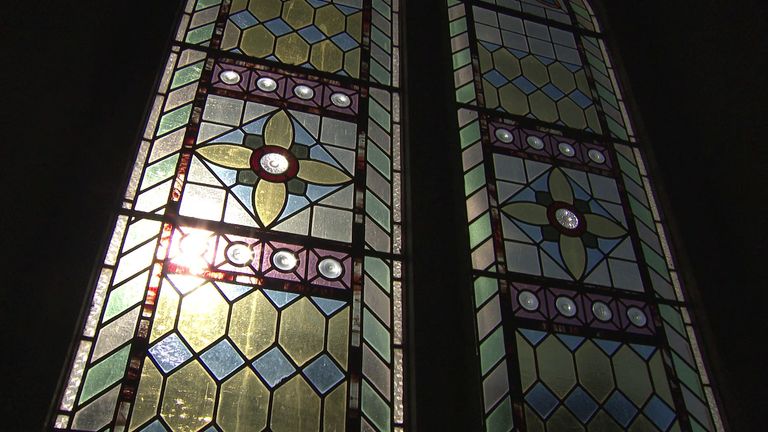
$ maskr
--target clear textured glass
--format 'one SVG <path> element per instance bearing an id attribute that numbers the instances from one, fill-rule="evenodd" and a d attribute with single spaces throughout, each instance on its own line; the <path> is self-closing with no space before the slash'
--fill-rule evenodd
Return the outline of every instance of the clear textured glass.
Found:
<path id="1" fill-rule="evenodd" d="M 559 312 L 563 315 L 567 317 L 571 317 L 576 315 L 577 311 L 577 307 L 574 301 L 570 297 L 561 296 L 556 299 L 556 307 Z"/>
<path id="2" fill-rule="evenodd" d="M 580 221 L 574 212 L 565 208 L 560 208 L 555 211 L 555 217 L 558 223 L 564 227 L 568 229 L 576 229 L 579 225 Z"/>
<path id="3" fill-rule="evenodd" d="M 539 307 L 539 301 L 537 296 L 531 292 L 524 290 L 519 293 L 518 297 L 518 301 L 523 308 L 529 311 L 536 311 Z"/>
<path id="4" fill-rule="evenodd" d="M 314 98 L 314 93 L 315 93 L 313 89 L 307 86 L 303 85 L 299 85 L 294 88 L 294 94 L 301 99 L 307 100 L 312 99 L 313 96 Z"/>
<path id="5" fill-rule="evenodd" d="M 221 72 L 219 76 L 222 81 L 227 84 L 232 85 L 239 83 L 241 81 L 241 77 L 239 73 L 235 71 L 231 70 L 228 70 Z"/>
<path id="6" fill-rule="evenodd" d="M 284 271 L 290 271 L 296 268 L 298 264 L 298 258 L 295 254 L 291 252 L 286 250 L 282 250 L 275 253 L 272 257 L 272 262 L 277 269 Z"/>
<path id="7" fill-rule="evenodd" d="M 339 107 L 349 107 L 351 104 L 351 100 L 349 96 L 345 94 L 336 92 L 332 94 L 330 98 L 333 104 Z"/>

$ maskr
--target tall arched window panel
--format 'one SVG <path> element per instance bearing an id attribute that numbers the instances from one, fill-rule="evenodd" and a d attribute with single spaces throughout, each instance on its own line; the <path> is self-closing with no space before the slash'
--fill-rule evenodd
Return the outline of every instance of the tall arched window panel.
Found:
<path id="1" fill-rule="evenodd" d="M 50 425 L 58 430 L 175 432 L 186 431 L 403 431 L 403 309 L 404 275 L 398 0 L 190 0 L 185 3 L 157 87 L 104 261 L 98 272 Z"/>
<path id="2" fill-rule="evenodd" d="M 468 225 L 479 362 L 485 430 L 490 432 L 586 430 L 721 431 L 723 426 L 699 349 L 686 298 L 667 240 L 664 219 L 659 212 L 644 161 L 643 144 L 636 139 L 600 28 L 589 5 L 583 0 L 448 0 L 448 12 Z"/>

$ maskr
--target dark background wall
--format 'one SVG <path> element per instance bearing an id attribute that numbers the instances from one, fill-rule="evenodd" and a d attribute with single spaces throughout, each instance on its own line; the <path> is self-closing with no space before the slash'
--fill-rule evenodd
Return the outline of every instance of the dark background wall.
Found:
<path id="1" fill-rule="evenodd" d="M 3 349 L 0 430 L 39 430 L 47 410 L 72 337 L 91 271 L 101 249 L 158 68 L 162 60 L 178 2 L 142 1 L 129 2 L 11 2 L 0 16 L 3 55 L 0 84 L 1 169 L 0 225 Z M 620 50 L 628 81 L 658 162 L 656 182 L 662 184 L 679 234 L 677 241 L 688 252 L 689 286 L 697 286 L 701 297 L 699 316 L 706 316 L 710 335 L 707 344 L 733 431 L 757 430 L 766 408 L 761 385 L 768 381 L 763 364 L 767 287 L 760 271 L 765 258 L 768 155 L 763 141 L 768 128 L 765 118 L 767 50 L 765 5 L 745 0 L 739 2 L 670 0 L 635 2 L 604 2 L 614 49 Z M 452 340 L 461 327 L 452 314 L 461 314 L 458 301 L 440 300 L 427 307 L 430 296 L 447 296 L 437 285 L 423 288 L 418 296 L 417 347 L 419 422 L 422 431 L 457 430 L 449 427 L 473 423 L 459 418 L 474 411 L 463 392 L 472 386 L 451 384 L 467 361 L 455 356 L 464 349 Z M 450 107 L 440 107 L 429 113 L 436 93 L 450 84 L 439 72 L 439 50 L 425 41 L 440 42 L 445 33 L 442 3 L 412 2 L 410 26 L 409 46 L 414 138 L 432 138 L 410 144 L 421 146 L 413 161 L 452 142 L 442 116 Z M 454 219 L 428 225 L 424 215 L 438 212 L 414 215 L 414 227 L 433 230 L 424 238 L 441 239 L 440 229 L 459 222 Z M 421 187 L 439 187 L 442 182 L 429 178 L 413 179 Z M 423 263 L 420 278 L 437 266 Z M 434 190 L 415 190 L 413 196 L 431 194 Z M 439 192 L 426 202 L 440 205 Z M 430 135 L 427 128 L 445 129 Z M 427 211 L 423 202 L 412 207 Z"/>

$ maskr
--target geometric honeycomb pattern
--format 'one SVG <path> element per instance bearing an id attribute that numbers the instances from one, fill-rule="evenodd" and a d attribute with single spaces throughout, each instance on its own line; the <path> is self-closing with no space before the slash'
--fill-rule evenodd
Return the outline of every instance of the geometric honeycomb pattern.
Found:
<path id="1" fill-rule="evenodd" d="M 347 390 L 345 380 L 348 361 L 348 335 L 350 309 L 346 301 L 307 296 L 237 284 L 221 283 L 187 275 L 169 275 L 160 287 L 157 311 L 150 336 L 149 355 L 145 358 L 138 392 L 129 430 L 200 430 L 214 424 L 223 430 L 247 426 L 249 430 L 295 431 L 320 429 L 321 411 L 323 430 L 339 430 L 344 428 Z"/>
<path id="2" fill-rule="evenodd" d="M 711 432 L 722 429 L 712 387 L 701 358 L 690 315 L 666 237 L 666 231 L 606 48 L 590 6 L 582 0 L 484 0 L 484 7 L 476 2 L 447 0 L 462 166 L 474 294 L 475 322 L 485 431 L 638 430 L 663 431 L 696 430 Z"/>
<path id="3" fill-rule="evenodd" d="M 360 68 L 363 12 L 361 1 L 336 2 L 297 0 L 253 0 L 234 2 L 230 9 L 220 48 L 224 50 L 264 59 L 355 77 L 359 76 Z"/>
<path id="4" fill-rule="evenodd" d="M 516 333 L 516 344 L 525 403 L 525 419 L 528 430 L 553 431 L 575 430 L 602 431 L 620 431 L 629 430 L 662 431 L 680 430 L 673 407 L 672 395 L 667 381 L 661 352 L 652 346 L 637 344 L 624 344 L 615 341 L 522 329 Z"/>
<path id="5" fill-rule="evenodd" d="M 188 0 L 155 94 L 105 259 L 99 271 L 84 325 L 52 423 L 56 429 L 94 431 L 362 431 L 387 432 L 404 427 L 403 249 L 402 154 L 399 84 L 399 5 L 393 0 Z M 180 44 L 195 44 L 199 49 L 182 48 Z"/>
<path id="6" fill-rule="evenodd" d="M 586 70 L 578 53 L 574 35 L 570 32 L 550 27 L 530 21 L 480 8 L 474 6 L 475 28 L 478 40 L 478 51 L 486 107 L 578 129 L 600 133 L 601 129 L 594 100 L 587 79 Z"/>
<path id="7" fill-rule="evenodd" d="M 587 30 L 595 30 L 594 19 L 588 5 L 581 0 L 481 0 L 484 2 L 501 6 L 515 11 L 522 12 L 551 21 L 570 25 L 574 24 L 569 14 L 569 9 L 573 11 L 576 18 L 576 22 L 578 26 Z"/>

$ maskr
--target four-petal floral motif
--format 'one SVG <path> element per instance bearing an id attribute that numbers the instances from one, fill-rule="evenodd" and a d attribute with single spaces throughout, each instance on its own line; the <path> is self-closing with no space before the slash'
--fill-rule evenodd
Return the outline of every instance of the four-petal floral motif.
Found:
<path id="1" fill-rule="evenodd" d="M 294 145 L 294 128 L 290 117 L 286 111 L 280 110 L 267 119 L 262 138 L 251 140 L 247 136 L 245 142 L 256 142 L 249 146 L 230 144 L 213 144 L 198 148 L 197 154 L 211 163 L 230 169 L 234 169 L 247 176 L 256 176 L 252 198 L 254 210 L 262 226 L 268 227 L 278 218 L 286 204 L 289 192 L 287 184 L 294 179 L 308 183 L 326 186 L 340 185 L 351 180 L 348 174 L 325 162 L 308 158 L 305 151 L 299 151 L 298 147 L 306 147 Z"/>
<path id="2" fill-rule="evenodd" d="M 579 279 L 584 275 L 587 264 L 587 253 L 584 246 L 595 247 L 598 239 L 617 239 L 627 235 L 627 230 L 619 224 L 608 218 L 592 211 L 588 203 L 575 197 L 574 190 L 563 171 L 555 167 L 549 174 L 548 183 L 548 192 L 537 192 L 535 202 L 522 201 L 509 203 L 501 207 L 502 212 L 511 218 L 524 223 L 541 227 L 542 236 L 546 239 L 558 242 L 560 254 L 568 270 L 574 279 Z"/>

